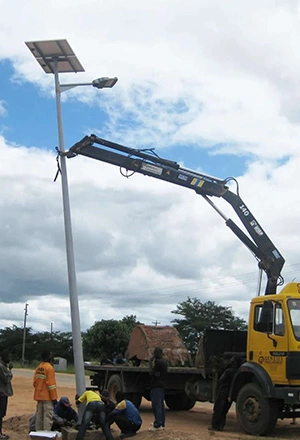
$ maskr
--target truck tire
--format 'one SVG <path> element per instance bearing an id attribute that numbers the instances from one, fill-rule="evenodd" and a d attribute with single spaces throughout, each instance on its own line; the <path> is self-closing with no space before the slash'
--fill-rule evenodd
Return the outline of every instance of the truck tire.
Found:
<path id="1" fill-rule="evenodd" d="M 187 398 L 186 403 L 183 409 L 184 410 L 188 411 L 189 410 L 193 408 L 196 402 L 196 399 L 189 398 L 187 395 Z"/>
<path id="2" fill-rule="evenodd" d="M 108 381 L 107 388 L 109 392 L 110 397 L 115 403 L 116 399 L 116 395 L 117 391 L 123 391 L 123 385 L 121 377 L 117 374 L 115 374 L 111 376 Z"/>
<path id="3" fill-rule="evenodd" d="M 189 398 L 185 393 L 179 393 L 181 394 L 166 395 L 165 398 L 165 402 L 169 409 L 172 410 L 176 411 L 181 410 L 190 410 L 195 404 L 196 400 L 194 399 Z"/>
<path id="4" fill-rule="evenodd" d="M 239 423 L 244 431 L 248 434 L 260 436 L 266 435 L 272 432 L 276 424 L 278 416 L 278 403 L 273 399 L 269 399 L 264 397 L 258 384 L 254 383 L 249 383 L 243 386 L 238 394 L 236 404 L 236 412 Z"/>

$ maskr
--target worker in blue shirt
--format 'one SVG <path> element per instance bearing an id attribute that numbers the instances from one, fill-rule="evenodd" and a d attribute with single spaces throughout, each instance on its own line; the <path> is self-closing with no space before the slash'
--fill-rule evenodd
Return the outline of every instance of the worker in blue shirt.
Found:
<path id="1" fill-rule="evenodd" d="M 140 414 L 138 410 L 133 403 L 129 400 L 125 399 L 124 393 L 121 391 L 116 392 L 116 401 L 117 403 L 115 409 L 111 413 L 107 415 L 107 423 L 110 425 L 115 422 L 121 431 L 120 438 L 124 438 L 134 436 L 140 428 L 142 424 L 142 420 Z"/>
<path id="2" fill-rule="evenodd" d="M 67 396 L 62 396 L 57 404 L 54 408 L 54 414 L 53 419 L 52 430 L 59 430 L 64 426 L 71 426 L 73 425 L 73 421 L 75 426 L 78 420 L 78 415 L 76 411 L 72 408 L 72 404 Z"/>

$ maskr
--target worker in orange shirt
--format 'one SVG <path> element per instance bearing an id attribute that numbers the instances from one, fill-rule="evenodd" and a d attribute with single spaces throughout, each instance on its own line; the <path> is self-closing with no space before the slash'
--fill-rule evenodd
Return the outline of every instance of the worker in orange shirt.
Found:
<path id="1" fill-rule="evenodd" d="M 56 384 L 55 371 L 51 363 L 52 353 L 48 350 L 44 350 L 41 354 L 42 362 L 38 366 L 35 371 L 33 383 L 34 389 L 34 398 L 37 402 L 36 413 L 36 431 L 43 430 L 50 431 L 53 421 L 54 406 L 57 404 L 58 397 Z"/>

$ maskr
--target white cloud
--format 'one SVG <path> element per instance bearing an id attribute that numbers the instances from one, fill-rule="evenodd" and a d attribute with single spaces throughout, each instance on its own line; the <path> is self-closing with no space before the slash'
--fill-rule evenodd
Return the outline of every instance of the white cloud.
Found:
<path id="1" fill-rule="evenodd" d="M 256 292 L 257 276 L 256 261 L 204 200 L 191 191 L 136 174 L 128 180 L 122 177 L 117 168 L 81 157 L 67 161 L 68 168 L 80 308 L 83 329 L 91 326 L 95 320 L 110 318 L 118 319 L 128 314 L 136 314 L 138 319 L 149 324 L 156 320 L 165 324 L 175 317 L 169 312 L 189 296 L 198 297 L 203 301 L 212 300 L 222 305 L 235 306 L 236 315 L 247 318 L 247 305 Z M 42 150 L 7 145 L 2 137 L 0 170 L 2 190 L 0 227 L 1 255 L 0 259 L 2 311 L 1 326 L 15 322 L 22 323 L 23 313 L 20 303 L 29 302 L 28 325 L 37 330 L 47 330 L 50 322 L 54 322 L 56 329 L 70 329 L 60 182 L 53 183 L 55 164 L 54 155 Z M 241 195 L 278 247 L 287 257 L 288 281 L 299 269 L 298 250 L 294 238 L 299 223 L 300 211 L 292 200 L 297 196 L 298 162 L 294 159 L 280 166 L 254 162 L 247 174 L 239 178 Z M 215 200 L 228 217 L 236 218 L 229 205 Z M 289 209 L 292 205 L 294 210 L 291 217 Z M 13 303 L 14 314 L 8 304 Z"/>

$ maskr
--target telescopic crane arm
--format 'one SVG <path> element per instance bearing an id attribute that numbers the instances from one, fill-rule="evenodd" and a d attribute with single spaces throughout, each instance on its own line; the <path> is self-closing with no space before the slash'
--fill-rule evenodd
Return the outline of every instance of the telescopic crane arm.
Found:
<path id="1" fill-rule="evenodd" d="M 118 166 L 127 171 L 124 175 L 128 177 L 136 172 L 191 189 L 204 198 L 218 213 L 224 219 L 225 223 L 253 254 L 258 261 L 259 268 L 265 271 L 267 278 L 265 295 L 276 294 L 277 286 L 283 283 L 281 272 L 285 260 L 272 242 L 239 195 L 238 185 L 234 178 L 220 179 L 182 167 L 176 162 L 161 158 L 155 154 L 153 149 L 144 150 L 134 149 L 102 139 L 92 134 L 84 138 L 72 146 L 66 154 L 69 158 L 79 155 L 85 156 Z M 210 197 L 217 197 L 222 198 L 230 204 L 242 222 L 249 235 L 245 234 L 231 219 L 226 217 L 212 201 Z M 232 192 L 227 185 L 230 180 L 235 181 L 237 186 L 237 193 Z M 94 144 L 102 145 L 97 148 Z"/>

